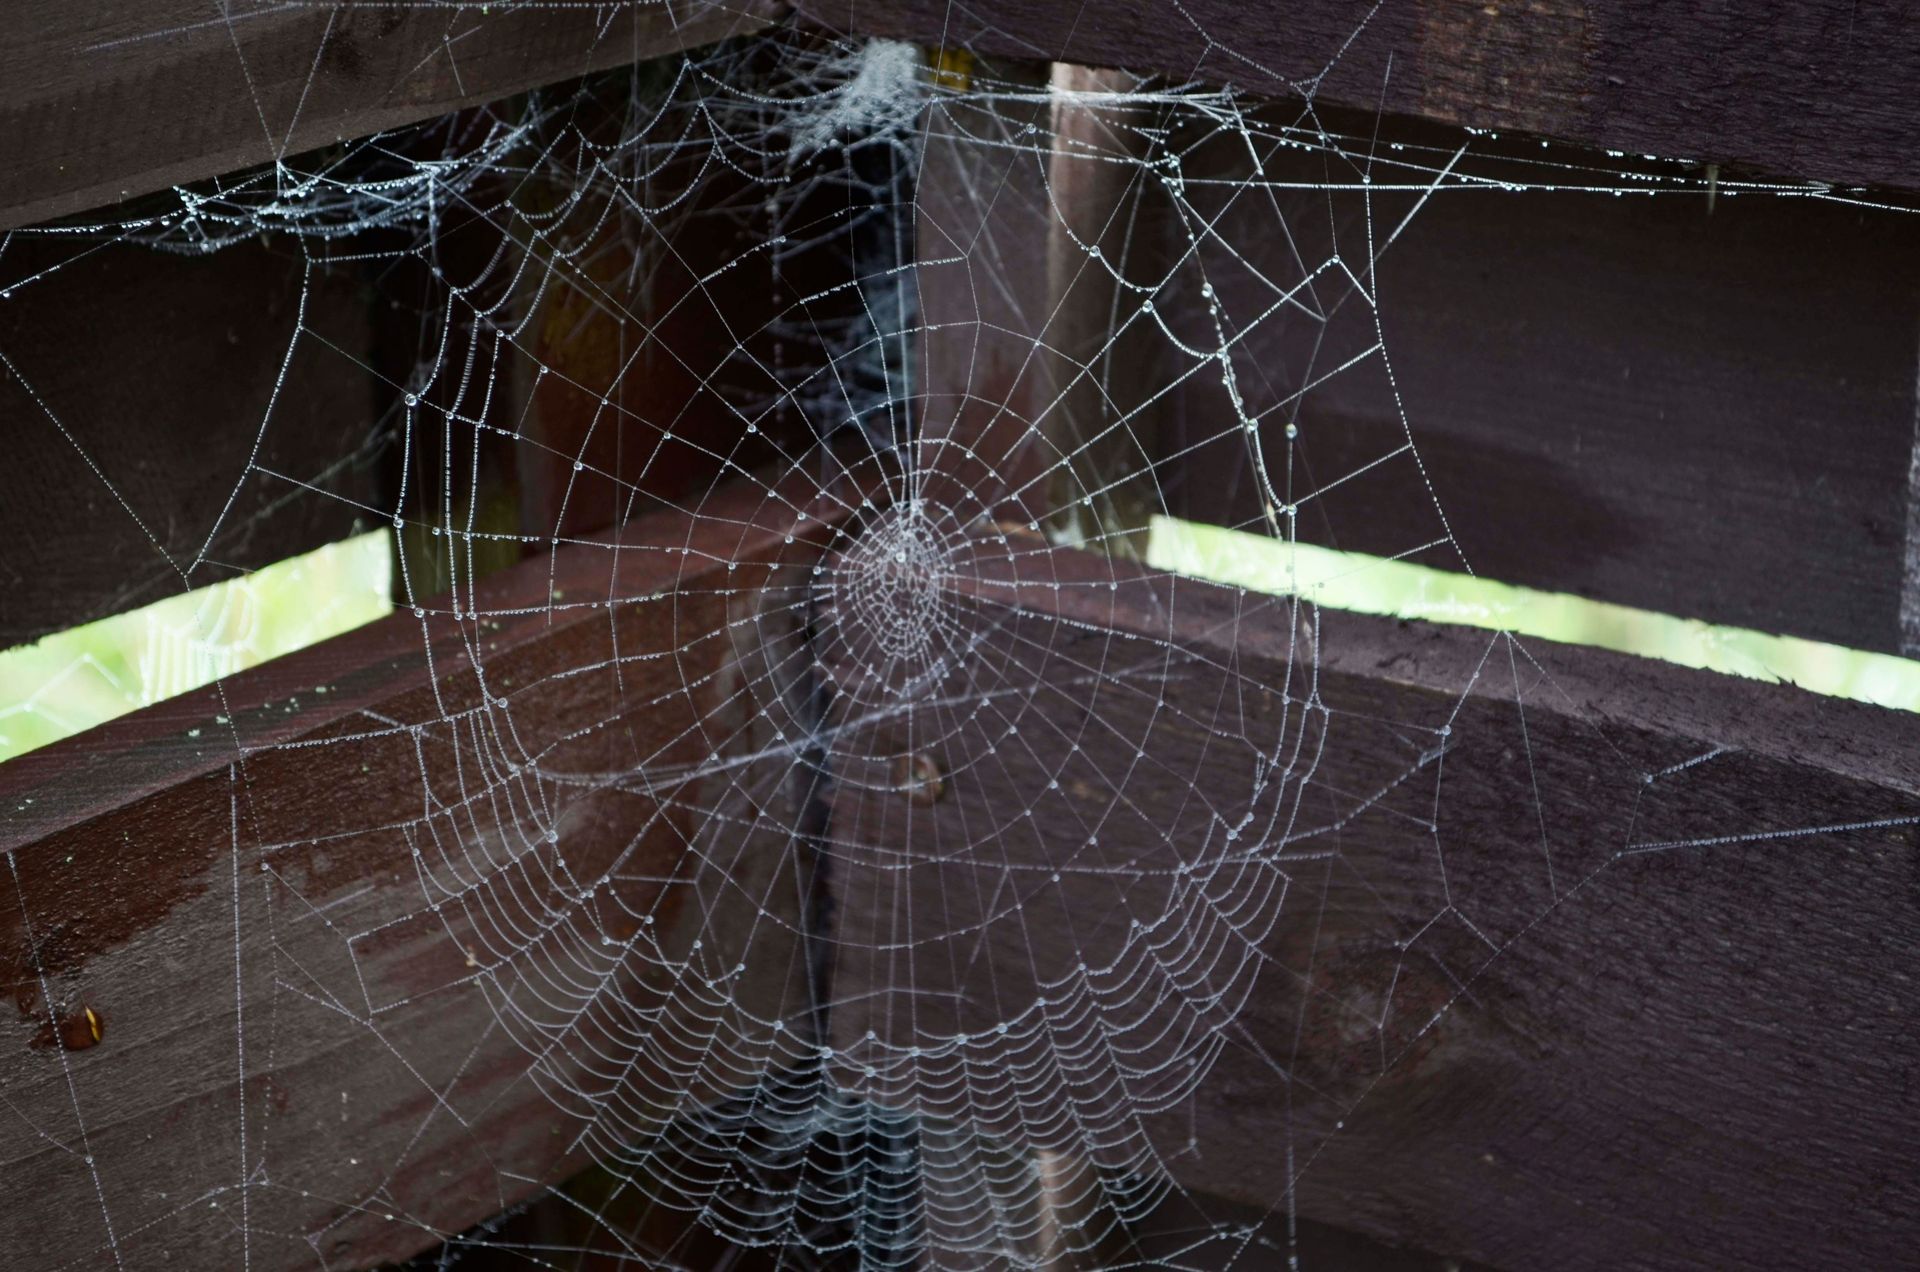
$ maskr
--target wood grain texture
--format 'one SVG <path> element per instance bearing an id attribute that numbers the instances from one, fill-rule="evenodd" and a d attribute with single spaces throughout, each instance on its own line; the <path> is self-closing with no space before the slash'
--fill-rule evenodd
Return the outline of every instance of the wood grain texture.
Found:
<path id="1" fill-rule="evenodd" d="M 1043 343 L 1049 310 L 1045 230 L 1049 221 L 1044 140 L 1051 127 L 1046 62 L 960 58 L 944 75 L 958 82 L 993 82 L 1025 97 L 1001 103 L 956 102 L 929 111 L 914 195 L 914 278 L 922 329 L 914 372 L 921 469 L 943 476 L 933 497 L 953 499 L 953 491 L 984 482 L 981 498 L 1010 516 L 1044 507 L 1046 458 L 1034 427 L 1058 391 Z"/>
<path id="2" fill-rule="evenodd" d="M 1126 132 L 1063 97 L 1050 122 L 1069 122 L 1045 169 L 992 134 L 991 110 L 974 105 L 936 110 L 921 193 L 920 291 L 928 326 L 924 380 L 934 467 L 967 438 L 995 472 L 973 480 L 1026 491 L 1021 521 L 1072 504 L 1076 487 L 1097 490 L 1109 534 L 1132 503 L 1215 524 L 1276 527 L 1291 503 L 1300 540 L 1691 618 L 1890 653 L 1909 647 L 1916 609 L 1907 575 L 1916 348 L 1920 348 L 1920 222 L 1906 214 L 1775 195 L 1619 197 L 1586 152 L 1469 138 L 1437 125 L 1323 111 L 1331 140 L 1301 148 L 1291 108 L 1261 107 L 1250 136 L 1168 112 L 1160 159 L 1177 163 L 1183 193 L 1177 210 L 1157 190 L 1092 190 L 1133 170 Z M 1340 269 L 1373 251 L 1376 267 L 1357 278 Z M 1509 192 L 1502 183 L 1546 181 L 1561 188 Z M 1043 230 L 1053 284 L 1038 281 Z M 1467 183 L 1433 186 L 1441 168 Z M 1215 353 L 1229 344 L 1231 379 Z"/>
<path id="3" fill-rule="evenodd" d="M 1162 352 L 1159 329 L 1134 317 L 1167 269 L 1169 207 L 1152 169 L 1154 112 L 1118 99 L 1132 86 L 1126 73 L 1060 64 L 1055 68 L 1047 232 L 1049 296 L 1044 340 L 1058 392 L 1040 425 L 1054 469 L 1049 475 L 1050 536 L 1124 554 L 1143 555 L 1146 525 L 1161 507 L 1152 484 L 1137 477 L 1159 453 L 1155 414 L 1145 408 L 1161 386 Z"/>
<path id="4" fill-rule="evenodd" d="M 1274 149 L 1253 161 L 1238 138 L 1203 143 L 1186 162 L 1196 222 L 1211 227 L 1154 301 L 1180 338 L 1206 350 L 1221 340 L 1208 306 L 1217 304 L 1236 343 L 1233 393 L 1213 367 L 1190 376 L 1161 404 L 1165 501 L 1175 514 L 1230 524 L 1263 524 L 1267 501 L 1296 504 L 1300 540 L 1388 557 L 1417 552 L 1414 562 L 1671 614 L 1892 653 L 1902 650 L 1901 599 L 1920 310 L 1920 224 L 1913 218 L 1800 199 L 1620 197 L 1579 187 L 1531 193 L 1444 189 L 1426 198 L 1430 174 L 1398 163 L 1440 166 L 1460 143 L 1435 129 L 1387 123 L 1369 189 L 1359 187 L 1373 126 L 1353 118 L 1362 149 L 1349 155 Z M 1307 275 L 1340 252 L 1363 258 L 1370 223 L 1381 248 L 1369 295 L 1334 270 Z M 1489 180 L 1518 173 L 1526 151 L 1477 146 L 1455 166 Z M 1237 410 L 1257 418 L 1267 493 Z M 1238 183 L 1257 177 L 1279 188 L 1253 194 Z M 1191 365 L 1170 356 L 1161 384 Z M 1280 290 L 1298 287 L 1297 304 L 1277 305 Z"/>
<path id="5" fill-rule="evenodd" d="M 1092 7 L 1033 0 L 981 0 L 958 6 L 935 0 L 801 0 L 796 11 L 834 29 L 1015 57 L 1045 58 L 1235 85 L 1262 96 L 1310 92 L 1316 101 L 1560 138 L 1588 146 L 1762 168 L 1773 172 L 1851 184 L 1920 188 L 1910 87 L 1920 75 L 1920 14 L 1902 5 L 1860 5 L 1844 0 L 1728 6 L 1699 0 L 1530 0 L 1492 4 L 1429 0 L 1375 6 L 1368 0 L 1313 0 L 1280 10 L 1215 1 L 1132 0 Z"/>
<path id="6" fill-rule="evenodd" d="M 1908 470 L 1905 549 L 1899 612 L 1900 630 L 1900 652 L 1907 657 L 1920 657 L 1920 384 L 1916 384 L 1914 435 Z"/>
<path id="7" fill-rule="evenodd" d="M 1408 1246 L 1503 1267 L 1712 1268 L 1770 1263 L 1900 1265 L 1914 1249 L 1920 1058 L 1908 988 L 1920 971 L 1920 725 L 1910 716 L 1590 650 L 1329 612 L 1311 629 L 1320 653 L 1310 660 L 1285 605 L 1038 546 L 957 587 L 1006 638 L 980 644 L 967 674 L 990 678 L 1019 663 L 1027 693 L 994 713 L 1017 728 L 934 733 L 926 744 L 947 778 L 937 804 L 848 777 L 834 820 L 855 864 L 910 866 L 843 894 L 836 934 L 875 952 L 842 962 L 836 1034 L 858 1054 L 867 1030 L 898 1045 L 986 1027 L 1100 969 L 1148 968 L 1111 1028 L 1078 1035 L 1068 1009 L 1016 1057 L 1032 1082 L 1057 1066 L 1093 1084 L 1105 1045 L 1134 1097 L 1178 1083 L 1157 1064 L 1179 1040 L 1150 1026 L 1182 1017 L 1152 990 L 1189 981 L 1190 1015 L 1209 1020 L 1216 993 L 1241 1004 L 1196 1091 L 1138 1125 L 1182 1185 L 1282 1214 L 1290 1184 L 1302 1214 Z M 1196 983 L 1180 958 L 1203 929 L 1176 915 L 1206 834 L 1234 824 L 1270 828 L 1242 850 L 1271 860 L 1285 888 L 1252 986 L 1230 958 Z M 1257 920 L 1260 896 L 1242 881 L 1216 897 L 1215 922 Z M 1312 762 L 1260 786 L 1259 761 L 1296 735 Z M 1055 1126 L 1059 1107 L 1027 1101 L 1007 1131 Z M 879 720 L 847 740 L 885 754 L 900 727 Z M 1162 980 L 1138 957 L 1143 942 L 1168 954 Z"/>
<path id="8" fill-rule="evenodd" d="M 72 4 L 62 0 L 32 0 L 10 12 L 0 62 L 0 229 L 67 215 L 166 187 L 227 173 L 572 77 L 654 57 L 765 26 L 778 11 L 778 3 L 665 0 L 604 11 L 593 6 L 439 5 L 276 4 L 250 0 L 215 5 L 186 1 Z"/>
<path id="9" fill-rule="evenodd" d="M 29 755 L 1 769 L 0 960 L 14 1021 L 0 1076 L 10 1115 L 0 1130 L 0 1187 L 15 1201 L 0 1218 L 0 1248 L 19 1261 L 61 1250 L 87 1264 L 289 1267 L 365 1267 L 408 1254 L 505 1208 L 580 1165 L 587 1147 L 621 1135 L 626 1122 L 594 1130 L 581 1101 L 607 1081 L 591 1057 L 640 1024 L 631 1013 L 659 996 L 637 967 L 612 970 L 615 986 L 572 1020 L 553 1020 L 554 993 L 537 993 L 548 957 L 591 961 L 604 932 L 624 941 L 651 919 L 664 951 L 702 934 L 722 958 L 754 929 L 725 915 L 757 878 L 777 902 L 782 764 L 756 778 L 754 731 L 767 721 L 766 620 L 791 624 L 782 601 L 763 614 L 760 593 L 821 528 L 803 509 L 755 487 L 707 498 L 698 517 L 648 518 L 487 579 L 470 601 L 497 617 L 460 625 L 444 612 L 404 613 Z M 786 961 L 759 946 L 767 973 L 740 994 L 777 1014 L 791 991 Z M 751 752 L 728 781 L 707 787 L 687 767 L 739 743 Z M 588 898 L 567 888 L 619 866 Z M 698 1100 L 701 1084 L 662 1075 L 664 1085 Z M 92 1045 L 72 1021 L 103 1023 Z M 710 859 L 726 877 L 708 880 L 695 864 Z"/>
<path id="10" fill-rule="evenodd" d="M 916 193 L 916 283 L 924 329 L 919 352 L 920 465 L 1009 521 L 1049 518 L 1048 532 L 1134 551 L 1152 505 L 1150 483 L 1134 479 L 1158 454 L 1142 404 L 1160 385 L 1157 337 L 1126 318 L 1165 267 L 1166 213 L 1157 183 L 1142 180 L 1143 118 L 1135 107 L 1090 107 L 1072 96 L 1113 91 L 1115 75 L 1016 59 L 957 57 L 935 76 L 967 79 L 996 97 L 943 100 L 928 113 L 922 163 Z"/>
<path id="11" fill-rule="evenodd" d="M 229 579 L 372 526 L 380 500 L 379 466 L 384 456 L 375 381 L 361 368 L 376 343 L 362 276 L 351 266 L 308 265 L 294 242 L 243 243 L 211 257 L 176 256 L 137 245 L 14 236 L 0 253 L 0 395 L 0 429 L 9 441 L 0 522 L 0 648 L 7 648 L 186 590 Z"/>

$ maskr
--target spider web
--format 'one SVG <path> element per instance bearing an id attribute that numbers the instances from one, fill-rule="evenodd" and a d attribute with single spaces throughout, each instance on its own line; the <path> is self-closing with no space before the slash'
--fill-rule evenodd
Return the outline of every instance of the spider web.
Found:
<path id="1" fill-rule="evenodd" d="M 170 194 L 138 209 L 0 239 L 0 293 L 23 300 L 109 243 L 207 257 L 266 238 L 300 262 L 300 299 L 338 270 L 373 279 L 413 337 L 407 366 L 371 365 L 303 317 L 287 350 L 379 384 L 392 404 L 374 430 L 405 480 L 364 516 L 395 528 L 401 605 L 431 656 L 465 652 L 459 686 L 288 744 L 231 735 L 231 880 L 194 903 L 230 913 L 235 1004 L 205 1063 L 243 1086 L 225 1141 L 197 1143 L 172 1196 L 116 1178 L 113 1110 L 93 1107 L 64 1050 L 6 1095 L 15 1135 L 91 1179 L 96 1202 L 40 1266 L 148 1266 L 167 1241 L 210 1231 L 236 1264 L 359 1266 L 396 1225 L 439 1266 L 722 1266 L 752 1250 L 783 1267 L 1267 1267 L 1304 1260 L 1295 1189 L 1384 1077 L 1420 1065 L 1437 1021 L 1474 999 L 1479 972 L 1624 857 L 1629 840 L 1566 833 L 1553 779 L 1575 761 L 1640 773 L 1641 756 L 1536 754 L 1523 708 L 1560 691 L 1533 649 L 1496 634 L 1452 686 L 1449 708 L 1406 718 L 1322 695 L 1332 631 L 1309 600 L 1198 586 L 1148 565 L 1153 516 L 1194 506 L 1175 478 L 1197 453 L 1235 455 L 1221 519 L 1287 546 L 1324 495 L 1414 480 L 1430 504 L 1429 531 L 1395 553 L 1468 566 L 1421 459 L 1419 403 L 1400 400 L 1375 266 L 1432 200 L 1540 195 L 1842 198 L 1824 187 L 1722 181 L 1692 165 L 1540 152 L 1470 133 L 1382 146 L 1373 120 L 1191 84 L 778 31 L 562 86 Z M 1285 1184 L 1264 1209 L 1235 1210 L 1187 1188 L 1192 1109 L 1230 1049 L 1255 1055 L 1288 1105 Z M 1470 745 L 1519 746 L 1533 782 L 1508 812 L 1531 856 L 1443 837 L 1447 756 Z M 1302 404 L 1353 380 L 1392 397 L 1399 434 L 1337 473 L 1310 470 Z M 556 1237 L 508 1209 L 534 1182 L 486 1147 L 496 1117 L 531 1085 L 548 1158 L 595 1172 L 544 1204 L 567 1216 Z M 318 815 L 270 808 L 271 783 L 345 750 L 364 772 L 406 774 L 411 807 L 345 789 Z M 441 1199 L 495 1196 L 504 1215 L 459 1237 L 406 1172 L 416 1145 L 452 1124 L 471 1132 Z M 386 1063 L 340 1080 L 339 1108 L 287 1099 L 275 1056 L 369 1043 Z M 494 633 L 531 617 L 572 632 L 549 659 L 489 653 Z M 1495 737 L 1457 733 L 1468 697 L 1497 678 L 1518 710 Z M 1151 427 L 1160 403 L 1199 384 L 1216 412 L 1173 445 Z M 253 462 L 234 487 L 326 502 L 328 482 Z M 757 525 L 790 526 L 759 559 L 728 565 L 709 546 Z M 1296 1019 L 1290 1043 L 1258 1042 L 1244 1023 L 1259 999 Z M 500 471 L 516 471 L 540 522 L 491 508 Z M 536 592 L 491 589 L 500 562 L 547 562 Z M 610 557 L 600 594 L 574 595 L 567 560 Z M 1363 971 L 1330 992 L 1315 962 L 1359 949 Z M 1367 927 L 1340 928 L 1342 898 L 1373 892 Z M 556 699 L 580 700 L 561 737 L 538 723 Z M 477 994 L 487 1027 L 438 1026 Z M 667 642 L 645 625 L 672 592 Z"/>

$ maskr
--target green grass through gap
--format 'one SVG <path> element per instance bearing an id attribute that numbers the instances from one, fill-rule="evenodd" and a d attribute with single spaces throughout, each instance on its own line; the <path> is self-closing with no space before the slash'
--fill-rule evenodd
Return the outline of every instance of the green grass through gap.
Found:
<path id="1" fill-rule="evenodd" d="M 123 714 L 191 690 L 387 615 L 392 609 L 392 533 L 377 529 L 277 563 L 240 577 L 189 591 L 0 653 L 0 761 L 59 740 Z"/>
<path id="2" fill-rule="evenodd" d="M 1153 518 L 1146 557 L 1150 567 L 1267 594 L 1295 595 L 1338 610 L 1507 631 L 1523 637 L 1601 648 L 1737 676 L 1790 683 L 1810 692 L 1920 712 L 1920 661 L 1764 633 L 1507 584 L 1409 562 L 1346 552 L 1166 517 Z"/>

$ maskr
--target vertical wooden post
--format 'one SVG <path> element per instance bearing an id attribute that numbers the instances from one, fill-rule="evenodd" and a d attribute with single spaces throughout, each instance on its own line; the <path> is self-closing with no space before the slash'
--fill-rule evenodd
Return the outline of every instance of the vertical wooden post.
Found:
<path id="1" fill-rule="evenodd" d="M 1043 513 L 1046 458 L 1037 444 L 1036 424 L 1049 399 L 1048 364 L 1041 345 L 1048 317 L 1046 237 L 1036 229 L 1048 221 L 1047 152 L 1049 62 L 975 59 L 963 53 L 936 54 L 935 96 L 928 109 L 916 201 L 916 279 L 922 331 L 917 372 L 918 430 L 916 468 L 927 477 L 920 494 L 939 503 L 977 503 L 980 507 L 955 511 L 1029 520 Z"/>
<path id="2" fill-rule="evenodd" d="M 1909 467 L 1904 564 L 1899 611 L 1901 653 L 1908 657 L 1920 657 L 1920 356 L 1916 356 L 1914 403 L 1914 438 Z"/>
<path id="3" fill-rule="evenodd" d="M 1043 426 L 1050 457 L 1050 538 L 1129 556 L 1144 555 L 1143 529 L 1160 504 L 1151 471 L 1154 431 L 1149 403 L 1153 370 L 1165 362 L 1152 306 L 1160 260 L 1159 225 L 1151 206 L 1147 109 L 1123 96 L 1138 80 L 1127 73 L 1058 63 L 1052 74 L 1054 143 L 1048 169 L 1053 214 L 1047 233 L 1048 324 L 1044 335 L 1056 395 L 1048 405 Z"/>
<path id="4" fill-rule="evenodd" d="M 1151 289 L 1162 227 L 1145 196 L 1141 109 L 1116 95 L 1134 81 L 1117 73 L 1041 62 L 978 58 L 942 50 L 932 54 L 934 97 L 928 110 L 916 196 L 916 275 L 921 332 L 915 381 L 917 431 L 912 466 L 921 483 L 915 494 L 966 523 L 980 516 L 1127 555 L 1156 504 L 1141 417 L 1160 333 L 1137 316 Z M 1033 1188 L 1008 1215 L 967 1211 L 962 1223 L 998 1223 L 1005 1248 L 1056 1272 L 1101 1265 L 1118 1235 L 1119 1214 L 1102 1212 L 1106 1186 L 1091 1153 L 1067 1145 L 1034 1152 L 1025 1160 Z M 1029 1152 L 1030 1144 L 997 1141 L 991 1127 L 971 1127 L 940 1150 L 980 1156 Z M 860 1026 L 835 1020 L 835 1041 L 856 1045 Z M 835 816 L 863 826 L 844 799 Z M 862 965 L 846 972 L 856 983 L 875 969 Z"/>
<path id="5" fill-rule="evenodd" d="M 971 90 L 931 107 L 917 199 L 918 279 L 923 330 L 917 395 L 922 400 L 919 469 L 944 477 L 927 488 L 931 497 L 992 487 L 1001 493 L 996 515 L 1037 525 L 1044 518 L 1054 537 L 1127 553 L 1159 502 L 1151 475 L 1150 383 L 1159 336 L 1151 311 L 1164 230 L 1146 183 L 1144 109 L 1117 96 L 1134 81 L 1121 73 L 1058 64 L 981 60 L 942 54 L 935 84 Z"/>

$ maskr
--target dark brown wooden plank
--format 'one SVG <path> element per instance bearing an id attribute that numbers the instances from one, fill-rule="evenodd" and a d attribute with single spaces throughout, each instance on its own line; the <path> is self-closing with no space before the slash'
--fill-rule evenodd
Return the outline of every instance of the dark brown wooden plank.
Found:
<path id="1" fill-rule="evenodd" d="M 1277 14 L 1260 6 L 1137 0 L 1091 8 L 1042 0 L 982 0 L 959 6 L 936 0 L 802 0 L 797 11 L 835 29 L 1013 57 L 1045 58 L 1231 84 L 1268 96 L 1311 91 L 1316 101 L 1561 138 L 1593 147 L 1759 167 L 1770 171 L 1846 183 L 1920 188 L 1909 89 L 1920 73 L 1920 18 L 1909 7 L 1824 0 L 1730 6 L 1645 0 L 1476 4 L 1445 0 L 1376 5 L 1367 0 L 1311 0 Z"/>
<path id="2" fill-rule="evenodd" d="M 1916 387 L 1914 438 L 1909 467 L 1906 515 L 1905 556 L 1900 601 L 1900 652 L 1909 657 L 1920 657 L 1920 387 Z"/>
<path id="3" fill-rule="evenodd" d="M 995 85 L 1010 98 L 1000 102 L 957 99 L 929 106 L 914 189 L 914 277 L 921 329 L 913 372 L 919 467 L 942 476 L 929 493 L 936 500 L 975 498 L 984 512 L 1023 519 L 1044 510 L 1049 459 L 1038 425 L 1058 391 L 1055 369 L 1041 339 L 1049 320 L 1047 168 L 1052 109 L 1047 98 L 1049 63 L 1017 60 L 984 61 L 963 57 L 935 74 L 957 87 Z"/>
<path id="4" fill-rule="evenodd" d="M 949 479 L 928 492 L 937 501 L 957 490 L 1003 521 L 1038 523 L 1055 536 L 1133 551 L 1150 514 L 1164 507 L 1150 480 L 1137 480 L 1160 453 L 1142 404 L 1162 390 L 1164 362 L 1156 331 L 1127 320 L 1167 270 L 1167 209 L 1142 160 L 1153 119 L 1150 108 L 1099 96 L 1116 90 L 1118 75 L 1038 62 L 957 56 L 935 75 L 945 85 L 974 89 L 980 96 L 938 97 L 928 111 L 916 201 L 916 282 L 924 328 L 917 392 L 922 419 L 919 464 Z"/>
<path id="5" fill-rule="evenodd" d="M 948 462 L 963 434 L 990 460 L 957 484 L 1022 491 L 1021 521 L 1052 511 L 1057 539 L 1082 492 L 1094 491 L 1103 524 L 1077 527 L 1117 546 L 1132 507 L 1219 523 L 1280 528 L 1291 503 L 1300 540 L 1703 620 L 1886 652 L 1901 651 L 1917 351 L 1920 347 L 1920 224 L 1909 214 L 1780 195 L 1661 195 L 1588 152 L 1476 139 L 1438 125 L 1323 112 L 1327 133 L 1300 129 L 1293 108 L 1259 108 L 1246 134 L 1179 107 L 1129 108 L 1057 95 L 1048 124 L 1067 133 L 1004 138 L 1030 104 L 1008 95 L 994 107 L 968 99 L 933 106 L 920 200 L 929 468 Z M 1177 200 L 1143 174 L 1178 170 Z"/>
<path id="6" fill-rule="evenodd" d="M 309 263 L 293 240 L 240 243 L 212 256 L 184 256 L 133 244 L 15 235 L 0 253 L 0 423 L 10 452 L 0 476 L 0 649 L 198 587 L 222 581 L 370 527 L 380 515 L 379 383 L 363 369 L 374 352 L 373 324 L 360 274 L 354 267 Z"/>
<path id="7" fill-rule="evenodd" d="M 1300 1214 L 1413 1247 L 1502 1266 L 1709 1268 L 1777 1262 L 1898 1266 L 1914 1249 L 1920 1089 L 1910 986 L 1920 974 L 1920 722 L 1913 717 L 1632 658 L 1473 631 L 1339 615 L 1297 621 L 1289 606 L 1029 542 L 988 540 L 956 559 L 943 617 L 979 640 L 907 710 L 865 710 L 878 686 L 839 656 L 845 727 L 833 832 L 840 863 L 836 1037 L 848 1048 L 846 1080 L 896 1104 L 951 1110 L 952 1037 L 1010 1038 L 966 1106 L 981 1133 L 1024 1145 L 1079 1142 L 1112 1171 L 1158 1160 L 1185 1185 L 1254 1206 L 1283 1232 L 1290 1185 Z M 942 775 L 937 799 L 897 776 L 902 753 Z M 986 1098 L 993 1075 L 1025 1074 L 1017 1105 Z M 1209 1071 L 1190 1091 L 1181 1057 Z"/>
<path id="8" fill-rule="evenodd" d="M 87 1265 L 360 1266 L 405 1255 L 508 1206 L 639 1128 L 632 1120 L 592 1122 L 610 1076 L 593 1061 L 620 1037 L 660 1039 L 615 1080 L 647 1080 L 692 1101 L 750 1072 L 720 1074 L 675 1051 L 673 1030 L 652 1036 L 636 1012 L 671 1005 L 675 982 L 648 980 L 638 959 L 571 1018 L 543 976 L 588 964 L 656 918 L 659 949 L 682 958 L 696 935 L 715 960 L 757 955 L 738 1001 L 774 1015 L 806 1006 L 776 945 L 793 921 L 734 922 L 743 895 L 790 899 L 785 750 L 756 761 L 778 718 L 783 654 L 797 625 L 786 576 L 843 506 L 745 483 L 676 514 L 634 519 L 616 534 L 528 561 L 458 596 L 491 617 L 461 622 L 444 609 L 404 613 L 23 757 L 1 768 L 0 964 L 16 1016 L 0 1073 L 8 1114 L 0 1128 L 0 1249 L 24 1258 L 58 1250 Z M 724 780 L 702 781 L 703 765 L 732 754 Z"/>
<path id="9" fill-rule="evenodd" d="M 1153 416 L 1142 409 L 1161 389 L 1165 363 L 1160 333 L 1153 324 L 1134 320 L 1143 302 L 1154 295 L 1169 265 L 1168 217 L 1162 185 L 1148 162 L 1155 157 L 1153 134 L 1161 112 L 1124 96 L 1133 85 L 1127 73 L 1060 64 L 1055 67 L 1052 149 L 1048 171 L 1048 324 L 1042 333 L 1058 390 L 1039 426 L 1052 468 L 1048 481 L 1049 535 L 1109 551 L 1142 554 L 1147 521 L 1164 506 L 1152 482 L 1137 479 L 1160 452 Z"/>
<path id="10" fill-rule="evenodd" d="M 283 5 L 250 0 L 212 6 L 191 0 L 77 5 L 58 0 L 35 0 L 11 13 L 0 60 L 0 229 L 66 215 L 181 183 L 216 176 L 594 71 L 643 60 L 765 26 L 779 5 L 752 0 L 595 6 Z"/>
<path id="11" fill-rule="evenodd" d="M 1160 479 L 1170 511 L 1203 520 L 1262 525 L 1269 502 L 1297 505 L 1301 540 L 1387 557 L 1413 552 L 1423 564 L 1710 621 L 1888 652 L 1902 649 L 1900 609 L 1920 312 L 1920 223 L 1911 216 L 1788 197 L 1618 197 L 1577 169 L 1558 172 L 1556 192 L 1428 186 L 1466 138 L 1388 121 L 1375 144 L 1372 121 L 1353 118 L 1345 152 L 1259 147 L 1259 172 L 1238 135 L 1181 151 L 1193 223 L 1210 227 L 1155 302 L 1179 338 L 1203 350 L 1235 338 L 1233 391 L 1215 367 L 1198 368 L 1155 407 L 1167 457 Z M 1525 151 L 1473 143 L 1452 172 L 1482 182 L 1524 177 Z M 1363 260 L 1371 246 L 1381 254 L 1364 290 L 1326 262 Z M 1158 384 L 1195 370 L 1168 342 Z M 1239 411 L 1260 421 L 1258 466 Z"/>

